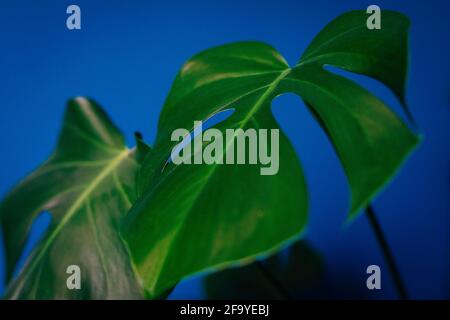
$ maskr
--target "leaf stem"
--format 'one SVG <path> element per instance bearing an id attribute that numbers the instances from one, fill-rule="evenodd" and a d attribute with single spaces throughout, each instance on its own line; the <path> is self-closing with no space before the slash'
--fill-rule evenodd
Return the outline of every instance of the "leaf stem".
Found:
<path id="1" fill-rule="evenodd" d="M 397 266 L 393 255 L 389 246 L 379 223 L 376 217 L 373 207 L 369 203 L 369 205 L 366 209 L 366 213 L 369 220 L 371 226 L 383 253 L 384 257 L 389 269 L 398 293 L 400 300 L 410 300 L 408 295 L 403 281 L 401 275 Z"/>
<path id="2" fill-rule="evenodd" d="M 292 298 L 289 292 L 288 291 L 276 276 L 267 268 L 266 267 L 263 262 L 259 261 L 256 261 L 255 263 L 257 267 L 263 275 L 271 284 L 278 292 L 281 297 L 286 300 L 292 300 Z"/>

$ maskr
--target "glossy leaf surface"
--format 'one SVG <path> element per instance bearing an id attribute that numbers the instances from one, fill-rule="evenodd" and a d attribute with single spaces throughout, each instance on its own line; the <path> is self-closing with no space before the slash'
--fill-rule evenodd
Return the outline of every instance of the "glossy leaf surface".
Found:
<path id="1" fill-rule="evenodd" d="M 340 16 L 323 29 L 312 42 L 296 65 L 290 67 L 280 53 L 267 44 L 255 42 L 240 42 L 209 49 L 194 56 L 184 65 L 177 76 L 161 113 L 155 147 L 145 161 L 139 176 L 139 199 L 127 217 L 124 233 L 138 270 L 150 295 L 156 296 L 186 276 L 213 267 L 219 267 L 240 261 L 247 261 L 278 248 L 301 233 L 307 222 L 307 189 L 302 170 L 295 152 L 287 137 L 280 130 L 279 155 L 279 170 L 277 174 L 264 176 L 256 165 L 186 164 L 176 166 L 168 160 L 171 152 L 178 142 L 171 142 L 171 133 L 178 128 L 192 130 L 194 121 L 205 121 L 224 110 L 234 110 L 231 116 L 213 127 L 224 133 L 228 129 L 278 129 L 279 125 L 271 113 L 271 101 L 279 95 L 290 91 L 299 95 L 327 133 L 338 155 L 347 176 L 352 195 L 349 217 L 353 218 L 393 176 L 405 158 L 416 146 L 418 139 L 398 117 L 379 99 L 353 81 L 325 70 L 324 66 L 328 64 L 378 79 L 391 89 L 402 101 L 406 74 L 408 19 L 399 13 L 383 10 L 382 30 L 368 30 L 366 26 L 367 13 L 360 11 L 353 11 Z M 224 145 L 224 153 L 230 151 L 230 145 Z"/>
<path id="2" fill-rule="evenodd" d="M 98 105 L 86 98 L 77 98 L 70 101 L 67 108 L 63 127 L 56 149 L 49 159 L 14 188 L 1 204 L 0 213 L 5 241 L 8 266 L 8 277 L 10 278 L 23 249 L 29 233 L 31 224 L 38 214 L 45 211 L 50 212 L 52 216 L 51 225 L 28 259 L 23 269 L 10 285 L 7 294 L 8 299 L 124 299 L 141 298 L 143 293 L 132 267 L 130 257 L 118 231 L 122 219 L 136 198 L 135 182 L 137 169 L 148 148 L 140 140 L 137 148 L 131 150 L 126 147 L 122 135 Z M 80 268 L 81 289 L 69 290 L 66 283 L 71 274 L 66 272 L 68 267 L 74 265 Z"/>

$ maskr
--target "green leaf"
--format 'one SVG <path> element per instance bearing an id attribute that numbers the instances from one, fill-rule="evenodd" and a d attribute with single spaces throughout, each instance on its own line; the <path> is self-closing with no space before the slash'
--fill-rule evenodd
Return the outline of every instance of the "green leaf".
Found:
<path id="1" fill-rule="evenodd" d="M 64 124 L 56 149 L 48 160 L 15 187 L 0 205 L 0 213 L 5 241 L 7 262 L 7 272 L 9 279 L 23 250 L 32 223 L 38 214 L 44 211 L 50 212 L 52 216 L 51 226 L 28 259 L 23 269 L 15 280 L 11 283 L 7 293 L 7 299 L 91 299 L 142 298 L 143 294 L 133 270 L 128 252 L 118 232 L 119 224 L 136 197 L 135 182 L 137 170 L 140 166 L 137 159 L 143 158 L 148 149 L 138 138 L 138 148 L 130 150 L 125 145 L 122 135 L 99 106 L 86 98 L 76 98 L 68 103 Z M 70 265 L 78 265 L 81 270 L 81 290 L 69 290 L 66 285 L 66 280 L 70 275 L 65 272 Z"/>
<path id="2" fill-rule="evenodd" d="M 322 258 L 306 241 L 300 241 L 295 243 L 290 247 L 286 258 L 282 252 L 274 255 L 264 261 L 265 267 L 289 293 L 295 297 L 299 294 L 303 294 L 311 290 L 321 282 L 324 270 Z M 213 300 L 222 299 L 278 299 L 283 298 L 275 285 L 267 277 L 256 264 L 251 264 L 246 266 L 228 269 L 208 275 L 205 279 L 205 287 L 208 298 Z"/>
<path id="3" fill-rule="evenodd" d="M 316 37 L 297 65 L 290 67 L 277 50 L 265 44 L 256 42 L 241 42 L 213 48 L 196 55 L 184 65 L 175 80 L 160 117 L 155 147 L 145 161 L 139 175 L 139 199 L 126 219 L 124 234 L 137 268 L 149 293 L 156 296 L 186 276 L 213 267 L 221 267 L 273 251 L 301 233 L 307 221 L 307 190 L 304 177 L 295 152 L 286 136 L 280 132 L 279 174 L 261 177 L 258 165 L 176 165 L 166 162 L 177 142 L 170 142 L 171 133 L 178 128 L 192 129 L 194 120 L 206 120 L 224 110 L 232 109 L 235 113 L 214 127 L 220 130 L 241 128 L 270 129 L 279 127 L 271 112 L 271 102 L 278 95 L 288 92 L 298 93 L 326 131 L 340 159 L 348 179 L 352 196 L 349 217 L 354 217 L 393 176 L 405 158 L 416 146 L 418 139 L 398 117 L 381 101 L 366 90 L 350 80 L 325 70 L 323 65 L 328 64 L 377 78 L 402 98 L 406 69 L 408 20 L 400 13 L 384 10 L 382 30 L 367 30 L 366 25 L 366 12 L 354 11 L 338 17 Z"/>

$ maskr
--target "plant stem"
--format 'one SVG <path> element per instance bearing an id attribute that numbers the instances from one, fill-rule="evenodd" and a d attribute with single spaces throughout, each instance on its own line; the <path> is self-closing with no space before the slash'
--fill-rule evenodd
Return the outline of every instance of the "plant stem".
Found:
<path id="1" fill-rule="evenodd" d="M 384 234 L 374 212 L 373 208 L 370 204 L 366 210 L 367 216 L 374 232 L 378 242 L 382 250 L 384 257 L 389 269 L 395 285 L 399 296 L 401 300 L 409 300 L 409 298 L 403 281 L 393 255 L 384 235 Z"/>
<path id="2" fill-rule="evenodd" d="M 274 276 L 272 272 L 268 269 L 266 267 L 262 262 L 258 261 L 255 262 L 257 263 L 255 263 L 257 267 L 263 275 L 271 284 L 278 292 L 281 297 L 286 300 L 292 300 L 292 298 L 289 292 L 279 280 L 276 276 Z"/>

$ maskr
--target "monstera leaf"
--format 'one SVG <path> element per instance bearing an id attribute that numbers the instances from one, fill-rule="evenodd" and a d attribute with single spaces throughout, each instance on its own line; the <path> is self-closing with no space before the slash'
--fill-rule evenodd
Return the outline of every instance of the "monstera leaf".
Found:
<path id="1" fill-rule="evenodd" d="M 123 137 L 98 105 L 84 98 L 78 98 L 69 102 L 65 116 L 64 125 L 55 151 L 45 163 L 15 187 L 1 204 L 0 211 L 6 248 L 8 277 L 10 278 L 24 246 L 32 223 L 39 213 L 46 211 L 52 213 L 52 223 L 42 240 L 33 251 L 19 275 L 10 285 L 6 297 L 12 299 L 96 299 L 141 298 L 143 293 L 133 270 L 127 250 L 118 232 L 119 224 L 135 199 L 135 176 L 141 160 L 149 148 L 138 140 L 138 147 L 130 150 L 125 146 Z M 68 290 L 66 280 L 70 275 L 65 272 L 70 265 L 78 265 L 81 272 L 81 290 Z"/>
<path id="2" fill-rule="evenodd" d="M 408 128 L 382 101 L 360 86 L 348 79 L 323 69 L 325 65 L 333 65 L 353 72 L 367 75 L 381 81 L 403 100 L 407 58 L 407 38 L 408 20 L 400 13 L 383 10 L 381 30 L 368 30 L 366 26 L 367 14 L 360 10 L 341 15 L 318 34 L 297 64 L 291 67 L 275 49 L 263 43 L 243 42 L 220 46 L 197 54 L 184 65 L 175 80 L 161 114 L 155 146 L 145 160 L 139 175 L 139 198 L 127 216 L 123 232 L 136 266 L 150 295 L 155 296 L 172 286 L 183 277 L 211 267 L 220 267 L 240 261 L 249 261 L 255 256 L 268 253 L 278 248 L 301 233 L 307 221 L 307 190 L 303 173 L 294 149 L 284 133 L 280 131 L 279 146 L 279 172 L 274 175 L 261 175 L 258 165 L 187 164 L 177 165 L 167 159 L 178 142 L 170 140 L 172 132 L 177 128 L 193 129 L 194 121 L 205 121 L 224 110 L 233 110 L 232 115 L 213 127 L 225 134 L 225 129 L 275 129 L 280 128 L 271 112 L 271 101 L 278 95 L 289 92 L 299 94 L 329 136 L 343 166 L 351 189 L 352 198 L 349 216 L 353 218 L 393 176 L 405 158 L 416 146 L 418 139 Z M 230 151 L 228 143 L 224 148 L 224 152 Z"/>

